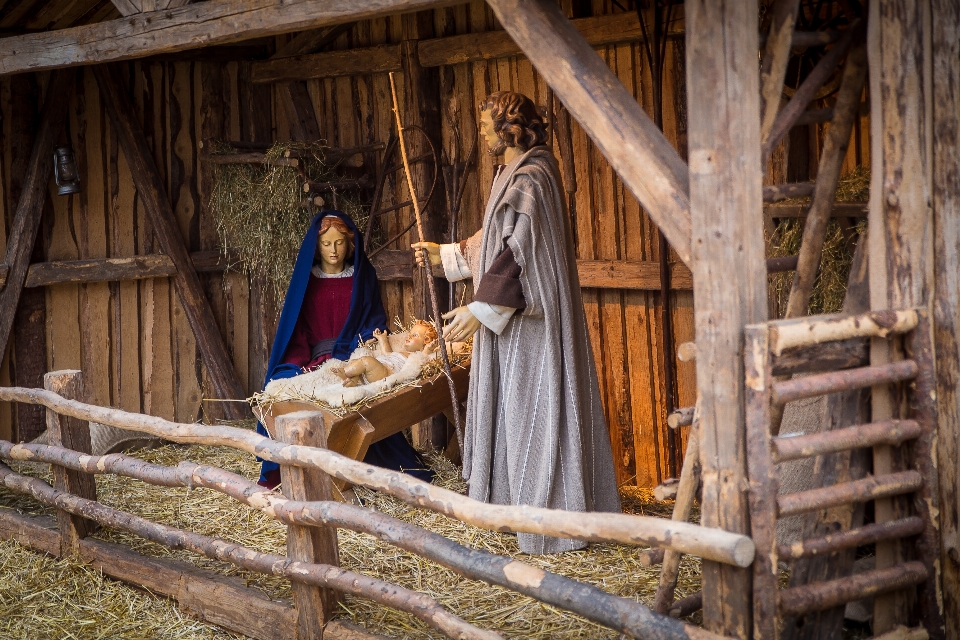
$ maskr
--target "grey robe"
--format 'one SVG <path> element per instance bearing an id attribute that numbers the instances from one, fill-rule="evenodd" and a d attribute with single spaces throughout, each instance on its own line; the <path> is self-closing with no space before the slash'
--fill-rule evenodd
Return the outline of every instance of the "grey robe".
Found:
<path id="1" fill-rule="evenodd" d="M 499 336 L 482 325 L 475 337 L 468 399 L 464 459 L 464 477 L 469 480 L 469 496 L 475 499 L 500 504 L 527 505 L 575 511 L 620 511 L 620 505 L 611 450 L 585 318 L 571 233 L 555 160 L 547 147 L 540 145 L 514 160 L 503 170 L 494 185 L 485 213 L 479 251 L 468 256 L 476 288 L 496 257 L 509 245 L 522 271 L 520 278 L 527 307 L 513 316 Z M 553 553 L 585 547 L 585 542 L 519 533 L 520 550 L 527 553 Z"/>

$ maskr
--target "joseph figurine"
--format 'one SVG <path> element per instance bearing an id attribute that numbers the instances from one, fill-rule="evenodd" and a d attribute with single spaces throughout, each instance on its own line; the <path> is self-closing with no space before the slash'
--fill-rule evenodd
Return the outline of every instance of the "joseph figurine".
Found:
<path id="1" fill-rule="evenodd" d="M 471 498 L 498 504 L 526 505 L 574 511 L 620 511 L 620 505 L 608 432 L 606 427 L 580 289 L 573 242 L 556 162 L 546 142 L 546 125 L 530 98 L 514 92 L 497 92 L 480 103 L 481 132 L 493 157 L 503 156 L 506 165 L 498 167 L 480 231 L 468 240 L 445 245 L 424 242 L 413 244 L 419 264 L 441 264 L 449 281 L 473 279 L 474 301 L 445 314 L 444 338 L 459 342 L 475 334 L 468 399 L 463 461 Z M 520 532 L 518 539 L 521 551 L 533 554 L 556 553 L 585 547 L 583 542 Z"/>

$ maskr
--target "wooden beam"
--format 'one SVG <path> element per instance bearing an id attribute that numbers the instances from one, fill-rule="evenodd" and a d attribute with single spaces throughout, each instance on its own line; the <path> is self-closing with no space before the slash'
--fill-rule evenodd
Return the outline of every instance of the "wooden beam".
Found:
<path id="1" fill-rule="evenodd" d="M 782 98 L 784 80 L 791 55 L 791 43 L 800 0 L 777 0 L 773 6 L 769 35 L 766 42 L 761 68 L 761 144 L 767 139 L 773 126 Z"/>
<path id="2" fill-rule="evenodd" d="M 760 92 L 757 59 L 758 31 L 756 6 L 745 2 L 717 2 L 698 0 L 685 4 L 687 70 L 687 96 L 697 96 L 688 106 L 688 143 L 690 166 L 690 212 L 693 225 L 692 266 L 696 306 L 697 386 L 700 396 L 700 438 L 703 482 L 701 524 L 734 532 L 748 532 L 744 368 L 744 326 L 767 320 L 767 284 L 762 217 L 762 178 L 760 156 Z M 751 638 L 751 572 L 704 561 L 703 566 L 703 624 L 708 630 L 737 638 Z M 736 277 L 731 277 L 731 265 L 736 265 Z"/>
<path id="3" fill-rule="evenodd" d="M 596 144 L 627 187 L 653 219 L 684 263 L 690 265 L 691 243 L 688 170 L 685 163 L 632 95 L 584 39 L 555 3 L 545 0 L 487 0 L 500 22 Z"/>
<path id="4" fill-rule="evenodd" d="M 209 0 L 174 9 L 141 13 L 121 19 L 3 39 L 0 43 L 0 75 L 95 63 L 139 58 L 321 27 L 357 20 L 456 4 L 459 0 L 330 0 Z"/>
<path id="5" fill-rule="evenodd" d="M 400 49 L 398 44 L 387 44 L 360 49 L 327 52 L 256 62 L 252 65 L 252 81 L 256 83 L 274 83 L 317 78 L 345 76 L 396 71 L 400 70 Z"/>
<path id="6" fill-rule="evenodd" d="M 132 0 L 111 0 L 112 3 L 122 16 L 126 17 L 132 15 L 139 14 L 142 10 L 137 6 L 136 6 Z"/>
<path id="7" fill-rule="evenodd" d="M 290 135 L 293 140 L 308 142 L 314 142 L 320 139 L 320 132 L 315 110 L 305 82 L 300 81 L 281 84 L 281 100 L 287 112 L 287 117 L 290 128 Z"/>
<path id="8" fill-rule="evenodd" d="M 215 393 L 222 399 L 241 399 L 246 395 L 231 361 L 214 315 L 182 239 L 170 201 L 132 104 L 122 86 L 110 68 L 98 65 L 94 70 L 103 100 L 125 159 L 130 166 L 137 192 L 151 222 L 155 236 L 164 252 L 169 255 L 176 268 L 174 283 L 180 301 L 195 338 Z M 227 416 L 236 419 L 244 416 L 242 408 L 234 403 L 227 403 Z"/>
<path id="9" fill-rule="evenodd" d="M 881 0 L 869 6 L 868 54 L 871 109 L 871 197 L 868 230 L 870 295 L 871 309 L 928 308 L 933 301 L 935 240 L 931 200 L 933 134 L 932 130 L 931 21 L 940 17 L 930 15 L 930 0 Z M 944 637 L 938 578 L 934 576 L 918 590 L 915 608 L 908 593 L 878 595 L 874 600 L 873 632 L 880 635 L 908 622 L 919 609 L 920 620 L 934 638 Z M 875 387 L 872 394 L 872 421 L 900 417 L 900 393 L 885 387 Z M 908 469 L 909 461 L 902 450 L 880 445 L 873 450 L 874 474 L 879 475 Z M 925 477 L 925 489 L 913 499 L 922 517 L 927 509 L 936 524 L 939 499 L 936 474 Z M 879 571 L 903 562 L 905 549 L 898 542 L 883 542 L 876 545 L 876 566 Z M 906 500 L 885 499 L 874 502 L 876 523 L 899 519 L 911 508 Z M 905 357 L 898 347 L 885 340 L 874 340 L 871 346 L 871 364 L 880 365 Z M 925 433 L 911 447 L 913 457 L 936 455 L 936 433 Z"/>
<path id="10" fill-rule="evenodd" d="M 400 70 L 400 53 L 397 44 L 289 57 L 277 54 L 270 60 L 253 64 L 253 82 L 271 82 L 395 71 Z M 418 45 L 418 55 L 421 66 L 431 67 L 520 55 L 522 50 L 505 31 L 498 30 L 472 34 L 421 40 Z M 619 14 L 573 20 L 573 25 L 592 46 L 639 40 L 641 36 L 638 18 L 633 11 Z M 683 33 L 674 33 L 679 38 Z"/>
<path id="11" fill-rule="evenodd" d="M 59 284 L 138 280 L 159 277 L 168 277 L 176 275 L 176 268 L 171 258 L 164 254 L 149 254 L 143 256 L 67 261 L 55 261 L 31 264 L 27 272 L 25 287 L 41 287 Z M 226 271 L 231 260 L 218 251 L 210 250 L 190 253 L 191 262 L 198 273 L 214 273 Z"/>
<path id="12" fill-rule="evenodd" d="M 30 258 L 33 251 L 52 171 L 50 159 L 65 118 L 73 86 L 74 74 L 69 72 L 59 72 L 51 75 L 48 86 L 46 103 L 44 107 L 39 130 L 35 139 L 25 175 L 21 196 L 12 222 L 2 263 L 9 267 L 7 281 L 0 293 L 0 351 L 5 350 L 10 337 L 14 318 L 26 276 Z"/>
<path id="13" fill-rule="evenodd" d="M 957 465 L 960 454 L 960 391 L 957 386 L 960 375 L 960 263 L 960 121 L 960 5 L 950 0 L 932 0 L 932 14 L 936 17 L 932 25 L 933 85 L 933 170 L 932 199 L 934 222 L 934 338 L 937 374 L 938 431 L 941 543 L 941 592 L 943 596 L 945 629 L 960 630 L 960 474 Z"/>
<path id="14" fill-rule="evenodd" d="M 578 260 L 577 264 L 581 288 L 601 288 L 660 291 L 660 267 L 658 261 L 624 261 Z M 372 260 L 380 281 L 405 280 L 412 280 L 414 267 L 413 252 L 409 250 L 385 250 L 378 253 Z M 692 275 L 687 267 L 681 263 L 672 263 L 671 268 L 671 287 L 676 290 L 693 290 Z M 437 271 L 436 276 L 442 276 L 442 271 Z"/>

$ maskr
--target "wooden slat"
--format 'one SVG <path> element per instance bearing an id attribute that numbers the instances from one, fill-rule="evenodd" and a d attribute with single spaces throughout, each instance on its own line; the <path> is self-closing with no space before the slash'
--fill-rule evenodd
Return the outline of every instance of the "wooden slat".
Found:
<path id="1" fill-rule="evenodd" d="M 841 391 L 870 387 L 913 379 L 917 375 L 918 367 L 913 360 L 902 360 L 894 363 L 819 374 L 806 377 L 775 382 L 772 386 L 773 394 L 772 401 L 778 404 L 782 404 L 793 401 Z"/>
<path id="2" fill-rule="evenodd" d="M 637 262 L 609 260 L 578 260 L 577 264 L 581 287 L 588 288 L 630 289 L 643 290 L 660 290 L 660 266 L 658 261 L 643 261 Z M 692 275 L 685 265 L 678 263 L 671 263 L 671 289 L 688 290 L 693 288 Z"/>
<path id="3" fill-rule="evenodd" d="M 778 549 L 778 559 L 787 561 L 807 557 L 831 555 L 837 551 L 875 543 L 884 540 L 914 536 L 922 532 L 925 525 L 921 518 L 914 516 L 900 520 L 871 524 L 856 529 L 841 531 L 818 538 L 806 539 L 789 544 L 780 545 Z"/>
<path id="4" fill-rule="evenodd" d="M 797 493 L 779 496 L 777 500 L 779 516 L 786 517 L 839 505 L 901 495 L 915 491 L 923 485 L 924 478 L 916 471 L 904 471 L 895 473 L 873 476 L 863 479 Z"/>
<path id="5" fill-rule="evenodd" d="M 207 301 L 180 234 L 165 185 L 160 177 L 132 105 L 112 71 L 98 66 L 94 72 L 126 160 L 131 166 L 139 197 L 144 203 L 160 245 L 177 267 L 175 281 L 178 295 L 202 356 L 215 391 L 222 399 L 234 399 L 246 396 L 234 370 L 208 301 Z M 229 416 L 241 417 L 243 414 L 239 407 L 227 409 Z"/>
<path id="6" fill-rule="evenodd" d="M 799 436 L 774 438 L 773 443 L 774 458 L 776 463 L 857 448 L 870 447 L 880 444 L 897 445 L 908 440 L 917 438 L 921 432 L 920 424 L 912 420 L 887 420 Z"/>
<path id="7" fill-rule="evenodd" d="M 929 573 L 921 562 L 909 562 L 904 564 L 886 569 L 879 569 L 832 581 L 791 588 L 782 591 L 780 595 L 780 610 L 785 615 L 795 615 L 828 609 L 845 603 L 912 586 L 924 581 Z"/>
<path id="8" fill-rule="evenodd" d="M 885 309 L 863 313 L 844 313 L 824 316 L 774 321 L 769 323 L 772 329 L 770 348 L 774 355 L 778 356 L 788 349 L 814 345 L 825 342 L 868 337 L 886 338 L 889 334 L 903 334 L 915 328 L 920 320 L 916 309 L 893 310 Z"/>
<path id="9" fill-rule="evenodd" d="M 797 347 L 786 349 L 779 355 L 774 355 L 772 359 L 772 375 L 783 376 L 810 372 L 833 371 L 869 365 L 869 347 L 868 340 L 864 338 L 852 338 L 846 340 L 826 342 L 810 346 Z"/>
<path id="10" fill-rule="evenodd" d="M 765 49 L 761 65 L 761 145 L 768 138 L 780 106 L 787 66 L 791 56 L 791 47 L 798 8 L 800 0 L 777 0 L 772 6 L 769 36 L 764 44 Z"/>
<path id="11" fill-rule="evenodd" d="M 489 4 L 506 30 L 516 42 L 573 115 L 590 135 L 623 182 L 661 229 L 682 261 L 690 265 L 690 228 L 688 171 L 684 162 L 642 108 L 554 3 L 544 0 L 489 0 Z"/>
<path id="12" fill-rule="evenodd" d="M 139 14 L 121 19 L 3 39 L 0 45 L 0 75 L 77 65 L 144 57 L 309 29 L 377 16 L 451 5 L 460 0 L 357 0 L 349 3 L 338 0 L 304 0 L 279 2 L 275 0 L 210 0 L 176 9 Z"/>

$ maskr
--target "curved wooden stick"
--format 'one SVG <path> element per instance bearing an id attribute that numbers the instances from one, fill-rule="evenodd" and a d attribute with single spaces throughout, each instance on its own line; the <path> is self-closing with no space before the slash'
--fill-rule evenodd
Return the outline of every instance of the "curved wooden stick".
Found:
<path id="1" fill-rule="evenodd" d="M 576 614 L 635 638 L 647 638 L 655 630 L 671 638 L 688 638 L 684 624 L 654 615 L 650 609 L 632 599 L 613 595 L 600 589 L 541 569 L 517 560 L 466 547 L 438 534 L 379 512 L 349 504 L 330 501 L 307 502 L 290 500 L 241 476 L 216 467 L 183 461 L 176 468 L 147 463 L 134 457 L 116 454 L 95 457 L 59 447 L 34 444 L 15 444 L 0 440 L 0 458 L 34 462 L 45 462 L 95 474 L 109 473 L 136 479 L 160 486 L 201 487 L 218 491 L 287 524 L 333 526 L 372 535 L 385 542 L 429 559 L 466 577 L 505 587 Z"/>
<path id="2" fill-rule="evenodd" d="M 436 328 L 441 347 L 440 351 L 444 372 L 448 382 L 451 398 L 454 419 L 455 429 L 461 456 L 464 454 L 464 435 L 462 426 L 458 396 L 452 374 L 447 349 L 447 343 L 444 337 L 439 305 L 434 278 L 428 261 L 425 270 Z M 398 138 L 402 161 L 408 187 L 413 205 L 418 233 L 421 242 L 425 241 L 420 205 L 418 201 L 408 160 L 404 135 L 405 130 L 400 117 L 394 77 L 394 72 L 389 73 L 394 113 L 398 130 Z M 433 181 L 436 183 L 436 173 Z M 433 192 L 431 187 L 431 196 Z"/>
<path id="3" fill-rule="evenodd" d="M 482 503 L 450 490 L 435 486 L 404 473 L 393 471 L 356 461 L 328 450 L 281 443 L 248 430 L 235 427 L 172 423 L 161 418 L 95 406 L 67 399 L 46 390 L 0 386 L 0 400 L 43 405 L 59 413 L 124 429 L 142 431 L 178 443 L 233 447 L 281 464 L 316 467 L 337 478 L 368 487 L 398 498 L 410 505 L 422 507 L 488 530 L 524 532 L 596 542 L 615 542 L 675 549 L 685 554 L 741 567 L 751 566 L 755 553 L 755 547 L 750 537 L 717 529 L 655 517 L 596 512 L 572 514 L 568 511 L 524 506 L 510 506 Z"/>
<path id="4" fill-rule="evenodd" d="M 43 503 L 98 522 L 102 525 L 124 530 L 173 549 L 185 549 L 213 559 L 229 562 L 239 567 L 261 573 L 275 575 L 364 597 L 409 613 L 452 638 L 469 638 L 477 640 L 493 640 L 503 638 L 498 633 L 476 627 L 449 612 L 433 599 L 423 594 L 333 566 L 292 561 L 278 554 L 262 553 L 234 543 L 156 523 L 141 517 L 59 491 L 40 480 L 16 473 L 0 462 L 0 481 L 6 487 L 32 496 Z"/>

